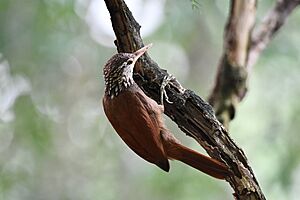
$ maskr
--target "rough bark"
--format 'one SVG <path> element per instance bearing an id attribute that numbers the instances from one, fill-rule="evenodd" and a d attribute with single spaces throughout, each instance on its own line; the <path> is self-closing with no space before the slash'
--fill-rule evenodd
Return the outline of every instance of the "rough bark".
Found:
<path id="1" fill-rule="evenodd" d="M 166 90 L 169 98 L 173 103 L 171 104 L 164 102 L 165 108 L 165 114 L 169 116 L 178 126 L 183 132 L 192 137 L 205 149 L 210 156 L 226 164 L 230 169 L 232 175 L 226 179 L 230 184 L 234 191 L 235 198 L 243 200 L 248 199 L 265 199 L 257 181 L 244 153 L 234 142 L 229 136 L 228 132 L 224 127 L 217 119 L 211 106 L 200 97 L 196 95 L 193 91 L 183 88 L 175 78 Z M 110 13 L 113 28 L 117 39 L 115 43 L 119 52 L 133 52 L 144 45 L 139 33 L 140 25 L 136 22 L 127 6 L 123 0 L 105 0 L 108 9 Z M 168 74 L 167 71 L 163 70 L 146 54 L 140 60 L 138 64 L 137 75 L 134 77 L 139 86 L 143 89 L 146 94 L 158 102 L 160 98 L 160 86 L 163 79 Z"/>

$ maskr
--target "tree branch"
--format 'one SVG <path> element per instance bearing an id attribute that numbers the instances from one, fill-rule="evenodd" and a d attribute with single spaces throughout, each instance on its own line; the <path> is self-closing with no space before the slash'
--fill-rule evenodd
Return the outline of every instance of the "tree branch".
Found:
<path id="1" fill-rule="evenodd" d="M 269 12 L 262 23 L 257 28 L 255 27 L 253 33 L 252 31 L 254 23 L 256 6 L 256 0 L 231 0 L 231 10 L 225 30 L 223 55 L 221 57 L 215 85 L 209 97 L 209 101 L 216 111 L 217 117 L 227 128 L 230 122 L 234 117 L 238 104 L 244 97 L 247 92 L 247 78 L 262 51 L 265 49 L 274 35 L 282 26 L 295 7 L 300 4 L 300 0 L 277 0 L 276 4 Z"/>
<path id="2" fill-rule="evenodd" d="M 236 199 L 265 199 L 252 170 L 248 163 L 247 159 L 243 152 L 233 141 L 229 136 L 228 132 L 216 118 L 212 107 L 192 91 L 188 89 L 184 89 L 175 79 L 166 90 L 172 104 L 165 102 L 165 114 L 169 116 L 178 126 L 183 132 L 192 137 L 205 149 L 210 156 L 226 164 L 230 169 L 232 175 L 226 179 L 230 184 L 235 192 Z M 105 0 L 106 5 L 110 13 L 113 28 L 117 39 L 116 44 L 119 52 L 132 52 L 143 46 L 143 43 L 139 33 L 140 25 L 136 22 L 127 6 L 123 0 Z M 160 86 L 163 79 L 167 74 L 167 71 L 160 69 L 158 65 L 147 54 L 140 58 L 138 65 L 138 75 L 134 77 L 136 81 L 146 94 L 158 102 L 160 98 Z"/>
<path id="3" fill-rule="evenodd" d="M 232 0 L 230 14 L 225 29 L 223 54 L 221 57 L 215 84 L 214 88 L 209 98 L 209 103 L 214 107 L 218 119 L 228 128 L 229 123 L 234 117 L 237 105 L 242 99 L 246 93 L 247 88 L 246 83 L 248 74 L 245 67 L 247 60 L 251 33 L 254 25 L 256 12 L 256 0 Z"/>
<path id="4" fill-rule="evenodd" d="M 257 60 L 262 51 L 264 50 L 271 40 L 273 36 L 277 33 L 284 24 L 287 18 L 296 7 L 300 4 L 300 0 L 277 0 L 276 4 L 274 6 L 268 13 L 265 17 L 263 21 L 259 26 L 254 29 L 252 36 L 250 49 L 249 53 L 248 60 L 246 67 L 248 68 L 248 71 L 251 71 Z"/>

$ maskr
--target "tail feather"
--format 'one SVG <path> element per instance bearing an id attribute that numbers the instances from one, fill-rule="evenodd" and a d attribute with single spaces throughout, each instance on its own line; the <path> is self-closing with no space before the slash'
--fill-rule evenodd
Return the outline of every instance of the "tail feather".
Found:
<path id="1" fill-rule="evenodd" d="M 173 159 L 178 160 L 201 171 L 211 176 L 219 179 L 223 179 L 229 175 L 229 172 L 227 167 L 223 164 L 218 161 L 197 152 L 177 143 L 171 145 L 167 145 L 166 151 L 169 158 Z"/>

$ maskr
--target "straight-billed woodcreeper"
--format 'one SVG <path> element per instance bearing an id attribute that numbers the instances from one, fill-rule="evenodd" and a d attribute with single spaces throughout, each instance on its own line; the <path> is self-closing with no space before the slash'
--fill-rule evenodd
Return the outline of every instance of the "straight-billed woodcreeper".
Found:
<path id="1" fill-rule="evenodd" d="M 103 106 L 106 115 L 113 127 L 122 139 L 134 152 L 147 161 L 156 165 L 165 171 L 169 171 L 169 163 L 168 159 L 175 159 L 187 164 L 209 175 L 219 179 L 224 179 L 229 173 L 227 167 L 223 164 L 216 160 L 201 154 L 182 145 L 166 128 L 162 119 L 162 114 L 164 110 L 163 105 L 159 105 L 145 94 L 138 86 L 133 79 L 133 72 L 134 66 L 139 57 L 143 55 L 151 46 L 150 44 L 133 53 L 119 53 L 115 55 L 108 61 L 104 67 L 105 91 L 103 99 Z"/>

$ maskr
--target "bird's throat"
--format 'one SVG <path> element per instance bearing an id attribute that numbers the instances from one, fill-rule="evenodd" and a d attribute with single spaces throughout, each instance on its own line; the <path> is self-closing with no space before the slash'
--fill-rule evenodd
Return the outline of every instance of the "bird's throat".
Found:
<path id="1" fill-rule="evenodd" d="M 122 92 L 130 87 L 135 83 L 132 76 L 132 73 L 122 73 L 122 75 L 116 76 L 109 76 L 111 77 L 107 80 L 105 80 L 105 86 L 106 84 L 105 90 L 105 94 L 109 96 L 111 99 L 117 96 Z"/>

